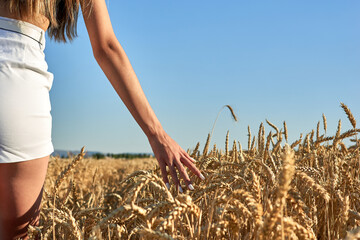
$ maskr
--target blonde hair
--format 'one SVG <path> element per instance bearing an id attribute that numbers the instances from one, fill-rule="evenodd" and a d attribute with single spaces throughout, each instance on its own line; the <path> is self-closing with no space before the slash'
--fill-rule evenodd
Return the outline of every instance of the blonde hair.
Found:
<path id="1" fill-rule="evenodd" d="M 86 11 L 90 13 L 92 5 L 92 0 L 5 0 L 9 9 L 10 13 L 15 14 L 21 17 L 29 17 L 34 16 L 37 14 L 41 14 L 49 19 L 50 23 L 48 30 L 48 36 L 56 41 L 61 42 L 65 42 L 70 41 L 77 36 L 77 23 L 80 1 L 83 6 L 90 9 Z"/>

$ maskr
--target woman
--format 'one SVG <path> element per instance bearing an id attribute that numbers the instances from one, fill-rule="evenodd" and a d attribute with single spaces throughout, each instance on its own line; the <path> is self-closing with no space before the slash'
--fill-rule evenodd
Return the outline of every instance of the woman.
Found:
<path id="1" fill-rule="evenodd" d="M 0 239 L 14 239 L 20 237 L 26 237 L 27 226 L 38 224 L 43 185 L 45 179 L 49 157 L 53 150 L 51 139 L 51 122 L 49 94 L 53 78 L 52 74 L 48 72 L 43 52 L 45 46 L 44 33 L 48 30 L 48 35 L 57 41 L 64 41 L 73 39 L 76 35 L 76 25 L 78 9 L 80 4 L 90 39 L 94 57 L 118 94 L 146 135 L 159 164 L 164 182 L 170 188 L 166 166 L 167 166 L 174 183 L 182 193 L 176 170 L 177 169 L 190 191 L 194 189 L 184 166 L 188 167 L 194 174 L 204 180 L 203 176 L 193 163 L 193 159 L 165 132 L 150 106 L 127 57 L 113 31 L 106 6 L 105 0 L 40 0 L 26 1 L 20 0 L 0 0 L 0 232 Z"/>

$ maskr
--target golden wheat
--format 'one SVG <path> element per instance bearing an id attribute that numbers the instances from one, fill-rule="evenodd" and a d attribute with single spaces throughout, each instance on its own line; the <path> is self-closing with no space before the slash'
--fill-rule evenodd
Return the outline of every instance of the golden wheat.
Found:
<path id="1" fill-rule="evenodd" d="M 346 140 L 357 135 L 359 131 L 355 126 L 355 121 L 351 121 L 352 129 L 341 133 L 341 120 L 333 136 L 326 136 L 327 127 L 326 118 L 323 113 L 323 121 L 325 134 L 321 135 L 318 122 L 315 129 L 296 140 L 290 146 L 283 142 L 283 135 L 287 143 L 287 127 L 284 121 L 284 133 L 271 123 L 266 121 L 276 131 L 275 135 L 270 132 L 266 134 L 262 123 L 256 138 L 248 127 L 248 149 L 242 149 L 241 144 L 234 141 L 232 149 L 229 149 L 229 133 L 226 137 L 225 152 L 210 146 L 211 133 L 207 136 L 207 140 L 201 155 L 198 142 L 191 155 L 199 160 L 195 164 L 207 178 L 202 181 L 189 172 L 195 191 L 185 190 L 181 195 L 173 185 L 169 190 L 162 180 L 160 169 L 156 166 L 156 159 L 135 160 L 107 159 L 99 160 L 83 158 L 83 151 L 73 159 L 51 158 L 44 188 L 39 226 L 29 226 L 28 231 L 30 239 L 117 239 L 270 239 L 358 239 L 360 235 L 360 176 L 359 169 L 360 149 L 356 139 L 345 145 Z M 350 111 L 341 104 L 350 120 Z"/>

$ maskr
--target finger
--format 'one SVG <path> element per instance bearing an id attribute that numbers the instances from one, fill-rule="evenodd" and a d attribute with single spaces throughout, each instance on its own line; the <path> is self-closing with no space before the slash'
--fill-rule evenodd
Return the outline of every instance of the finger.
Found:
<path id="1" fill-rule="evenodd" d="M 186 171 L 186 170 L 181 162 L 182 161 L 175 161 L 175 163 L 178 169 L 181 176 L 184 180 L 186 185 L 187 185 L 190 190 L 194 190 L 194 188 L 190 179 Z"/>
<path id="2" fill-rule="evenodd" d="M 183 154 L 185 158 L 190 159 L 193 163 L 197 162 L 197 160 L 191 157 L 187 152 L 183 151 Z"/>
<path id="3" fill-rule="evenodd" d="M 166 170 L 166 165 L 162 163 L 160 165 L 159 163 L 160 167 L 162 176 L 162 178 L 167 188 L 170 189 L 170 185 L 168 179 L 168 174 Z"/>
<path id="4" fill-rule="evenodd" d="M 173 180 L 175 185 L 178 186 L 180 192 L 182 193 L 183 191 L 180 185 L 180 182 L 178 178 L 176 170 L 174 165 L 170 166 L 169 166 L 171 177 L 172 175 Z"/>
<path id="5" fill-rule="evenodd" d="M 197 176 L 203 180 L 205 179 L 205 178 L 198 168 L 192 163 L 189 159 L 183 158 L 182 161 L 183 164 L 187 167 Z"/>
<path id="6" fill-rule="evenodd" d="M 190 161 L 194 163 L 197 162 L 196 159 L 192 158 L 188 153 L 184 151 L 183 154 L 185 158 L 190 160 Z"/>

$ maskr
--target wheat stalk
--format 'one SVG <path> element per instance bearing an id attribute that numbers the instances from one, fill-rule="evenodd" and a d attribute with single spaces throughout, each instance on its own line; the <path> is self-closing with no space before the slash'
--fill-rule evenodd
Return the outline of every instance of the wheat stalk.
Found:
<path id="1" fill-rule="evenodd" d="M 347 116 L 350 122 L 354 129 L 356 128 L 356 121 L 352 113 L 349 108 L 345 104 L 341 102 L 340 104 Z"/>
<path id="2" fill-rule="evenodd" d="M 322 114 L 323 120 L 323 125 L 325 133 L 326 135 L 327 129 L 327 120 L 325 114 L 324 113 Z"/>

